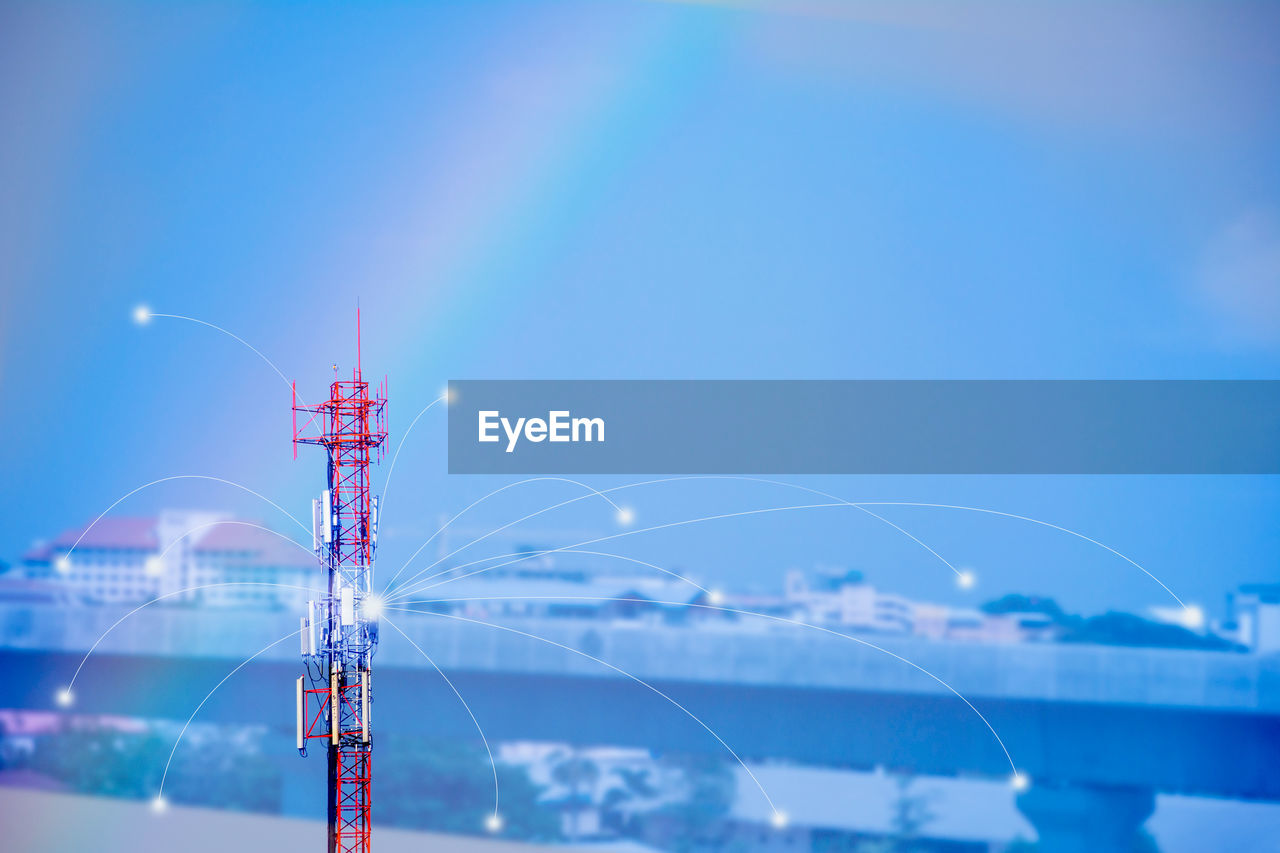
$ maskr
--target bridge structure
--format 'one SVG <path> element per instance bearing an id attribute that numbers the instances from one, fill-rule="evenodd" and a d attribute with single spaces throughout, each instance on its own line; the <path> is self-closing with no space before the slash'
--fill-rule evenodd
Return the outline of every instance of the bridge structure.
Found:
<path id="1" fill-rule="evenodd" d="M 723 752 L 724 746 L 655 689 L 700 718 L 743 758 L 861 769 L 880 767 L 920 774 L 1009 778 L 1010 760 L 977 712 L 998 732 L 1017 768 L 1033 781 L 1017 803 L 1036 829 L 1043 852 L 1122 849 L 1153 810 L 1155 792 L 1280 802 L 1280 656 L 1058 644 L 985 645 L 878 636 L 854 639 L 745 616 L 737 622 L 673 626 L 639 620 L 503 619 L 504 630 L 438 616 L 393 613 L 390 618 L 449 675 L 492 741 L 537 740 L 594 745 L 630 745 L 664 751 Z M 157 607 L 140 610 L 108 634 L 78 677 L 75 691 L 77 711 L 182 720 L 234 665 L 290 630 L 290 615 Z M 50 709 L 87 649 L 125 611 L 106 607 L 67 608 L 0 604 L 0 660 L 10 676 L 3 707 Z M 395 672 L 396 689 L 379 697 L 379 732 L 422 732 L 425 699 L 431 697 L 431 729 L 441 735 L 475 739 L 473 723 L 420 654 L 406 642 L 388 642 L 380 652 L 380 669 Z M 203 721 L 233 723 L 288 720 L 293 695 L 279 688 L 297 653 L 282 643 L 240 670 L 200 713 Z M 618 670 L 652 685 L 651 691 Z"/>

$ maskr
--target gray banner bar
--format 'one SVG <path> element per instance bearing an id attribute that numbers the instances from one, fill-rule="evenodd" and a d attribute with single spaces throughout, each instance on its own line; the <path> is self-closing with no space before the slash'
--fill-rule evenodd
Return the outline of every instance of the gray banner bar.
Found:
<path id="1" fill-rule="evenodd" d="M 1280 474 L 1280 381 L 625 380 L 466 380 L 450 382 L 449 472 L 464 474 Z"/>

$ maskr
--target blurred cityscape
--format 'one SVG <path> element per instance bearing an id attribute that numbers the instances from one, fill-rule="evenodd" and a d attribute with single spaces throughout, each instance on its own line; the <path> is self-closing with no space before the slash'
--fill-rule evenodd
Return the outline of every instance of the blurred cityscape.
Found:
<path id="1" fill-rule="evenodd" d="M 749 592 L 603 555 L 549 553 L 556 545 L 510 544 L 514 557 L 481 567 L 450 551 L 474 537 L 459 530 L 439 540 L 431 579 L 400 584 L 404 599 L 386 615 L 449 673 L 487 730 L 500 777 L 502 834 L 510 839 L 623 850 L 1008 851 L 1099 849 L 1165 851 L 1269 849 L 1280 823 L 1280 785 L 1272 768 L 1280 713 L 1275 677 L 1280 670 L 1280 584 L 1246 585 L 1229 596 L 1223 620 L 1180 607 L 1086 615 L 1067 613 L 1050 598 L 1010 592 L 973 609 L 908 599 L 848 567 L 781 567 L 775 592 Z M 186 730 L 165 776 L 165 797 L 176 804 L 307 817 L 316 799 L 295 768 L 287 710 L 275 724 L 231 720 L 213 706 L 187 729 L 183 720 L 212 683 L 198 661 L 222 673 L 280 630 L 292 624 L 323 577 L 308 549 L 258 521 L 216 512 L 168 510 L 149 518 L 109 517 L 36 543 L 0 576 L 0 652 L 10 669 L 41 674 L 0 702 L 2 783 L 11 787 L 136 798 L 152 798 L 175 738 Z M 422 724 L 417 702 L 398 712 L 389 695 L 383 720 L 377 817 L 382 826 L 481 835 L 494 798 L 489 759 L 474 730 Z M 112 667 L 134 679 L 162 672 L 173 694 L 169 703 L 111 694 L 100 677 L 78 688 L 74 708 L 58 708 L 55 699 L 71 665 L 110 632 L 85 676 Z M 739 763 L 688 719 L 654 717 L 630 692 L 601 677 L 594 660 L 677 693 L 744 759 Z M 1030 790 L 1009 784 L 1008 766 L 970 714 L 980 708 L 1015 756 L 1033 754 Z M 287 642 L 235 677 L 247 692 L 288 692 L 269 667 L 298 654 Z M 431 667 L 392 631 L 384 631 L 383 669 L 432 675 Z M 520 637 L 481 638 L 465 622 L 514 628 Z M 903 663 L 943 676 L 970 708 Z M 555 702 L 579 710 L 569 722 L 549 721 Z M 562 646 L 529 652 L 528 636 Z M 188 660 L 180 678 L 168 665 Z"/>
<path id="2" fill-rule="evenodd" d="M 1196 607 L 1157 606 L 1140 615 L 1112 612 L 1087 618 L 1066 613 L 1052 599 L 1011 593 L 972 610 L 912 599 L 875 587 L 860 570 L 843 567 L 787 568 L 776 594 L 748 594 L 730 589 L 714 590 L 714 601 L 694 583 L 633 563 L 621 569 L 579 554 L 544 553 L 555 545 L 515 545 L 518 561 L 490 568 L 469 567 L 439 570 L 436 582 L 448 581 L 448 602 L 435 603 L 432 608 L 482 615 L 593 619 L 655 619 L 669 624 L 690 621 L 739 621 L 734 614 L 684 606 L 689 604 L 747 610 L 861 633 L 917 636 L 941 641 L 1003 643 L 1060 641 L 1142 646 L 1250 651 L 1262 654 L 1280 651 L 1280 583 L 1246 584 L 1226 598 L 1226 619 L 1207 621 Z M 158 605 L 302 610 L 320 579 L 312 553 L 257 520 L 237 519 L 229 513 L 169 510 L 154 517 L 104 517 L 91 526 L 66 530 L 50 540 L 37 542 L 1 578 L 0 595 L 6 601 L 38 601 L 76 605 L 139 604 L 155 600 Z M 462 530 L 439 538 L 438 557 L 449 555 L 449 542 L 468 538 Z M 487 597 L 502 596 L 502 601 L 462 601 Z"/>

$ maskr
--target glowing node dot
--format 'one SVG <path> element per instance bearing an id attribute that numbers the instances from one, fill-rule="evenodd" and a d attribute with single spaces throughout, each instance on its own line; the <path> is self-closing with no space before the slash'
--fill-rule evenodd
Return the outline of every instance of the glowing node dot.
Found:
<path id="1" fill-rule="evenodd" d="M 1015 772 L 1012 776 L 1010 780 L 1011 787 L 1018 792 L 1023 792 L 1029 789 L 1030 785 L 1030 780 L 1028 776 L 1021 772 Z"/>
<path id="2" fill-rule="evenodd" d="M 152 318 L 152 313 L 150 307 L 144 304 L 140 304 L 133 309 L 132 316 L 134 322 L 138 325 L 147 325 Z"/>
<path id="3" fill-rule="evenodd" d="M 1184 626 L 1192 630 L 1196 630 L 1202 628 L 1205 623 L 1205 616 L 1203 610 L 1198 606 L 1192 605 L 1184 608 L 1183 621 Z"/>
<path id="4" fill-rule="evenodd" d="M 634 520 L 634 511 L 628 507 L 618 509 L 617 516 L 618 523 L 624 526 L 630 525 Z"/>
<path id="5" fill-rule="evenodd" d="M 385 601 L 381 595 L 370 595 L 364 599 L 363 606 L 364 613 L 368 619 L 379 619 L 385 607 Z"/>
<path id="6" fill-rule="evenodd" d="M 61 707 L 69 707 L 73 702 L 74 698 L 70 688 L 66 688 L 57 692 L 56 697 L 57 704 Z"/>
<path id="7" fill-rule="evenodd" d="M 712 589 L 708 595 L 708 600 L 711 605 L 720 605 L 724 603 L 725 599 L 724 593 L 718 589 Z"/>
<path id="8" fill-rule="evenodd" d="M 446 406 L 452 404 L 457 397 L 450 387 L 445 387 L 442 391 L 440 396 Z"/>
<path id="9" fill-rule="evenodd" d="M 65 555 L 59 556 L 55 562 L 55 567 L 58 572 L 64 574 L 69 572 L 71 568 L 71 561 L 69 557 Z"/>
<path id="10" fill-rule="evenodd" d="M 168 807 L 167 801 L 161 796 L 157 796 L 152 800 L 151 807 L 153 812 L 158 813 L 162 813 L 166 811 Z"/>
<path id="11" fill-rule="evenodd" d="M 775 810 L 771 818 L 771 823 L 774 828 L 778 829 L 782 829 L 786 828 L 789 822 L 789 816 L 784 812 L 779 810 Z"/>
<path id="12" fill-rule="evenodd" d="M 146 559 L 144 565 L 144 570 L 147 575 L 152 576 L 159 576 L 163 571 L 163 562 L 159 556 L 151 556 Z"/>
<path id="13" fill-rule="evenodd" d="M 486 830 L 491 833 L 496 833 L 502 830 L 504 823 L 503 818 L 495 812 L 487 816 L 484 823 Z"/>
<path id="14" fill-rule="evenodd" d="M 959 573 L 956 580 L 957 585 L 962 589 L 972 589 L 976 584 L 976 576 L 971 570 L 964 570 Z"/>

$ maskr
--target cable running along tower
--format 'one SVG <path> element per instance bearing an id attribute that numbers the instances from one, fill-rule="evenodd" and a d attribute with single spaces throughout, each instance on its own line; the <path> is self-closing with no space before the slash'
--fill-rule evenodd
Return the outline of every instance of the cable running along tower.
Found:
<path id="1" fill-rule="evenodd" d="M 328 853 L 368 853 L 371 849 L 371 664 L 378 640 L 377 608 L 371 585 L 377 537 L 378 497 L 371 495 L 370 462 L 381 461 L 387 436 L 385 379 L 372 395 L 361 371 L 359 317 L 357 308 L 357 357 L 351 380 L 333 379 L 327 400 L 317 405 L 298 404 L 295 384 L 293 393 L 294 457 L 299 443 L 319 445 L 327 450 L 327 484 L 320 498 L 312 501 L 313 548 L 327 571 L 327 590 L 316 600 L 310 601 L 302 621 L 302 655 L 306 672 L 296 683 L 297 749 L 305 758 L 309 742 L 319 739 L 325 743 L 328 763 Z"/>

